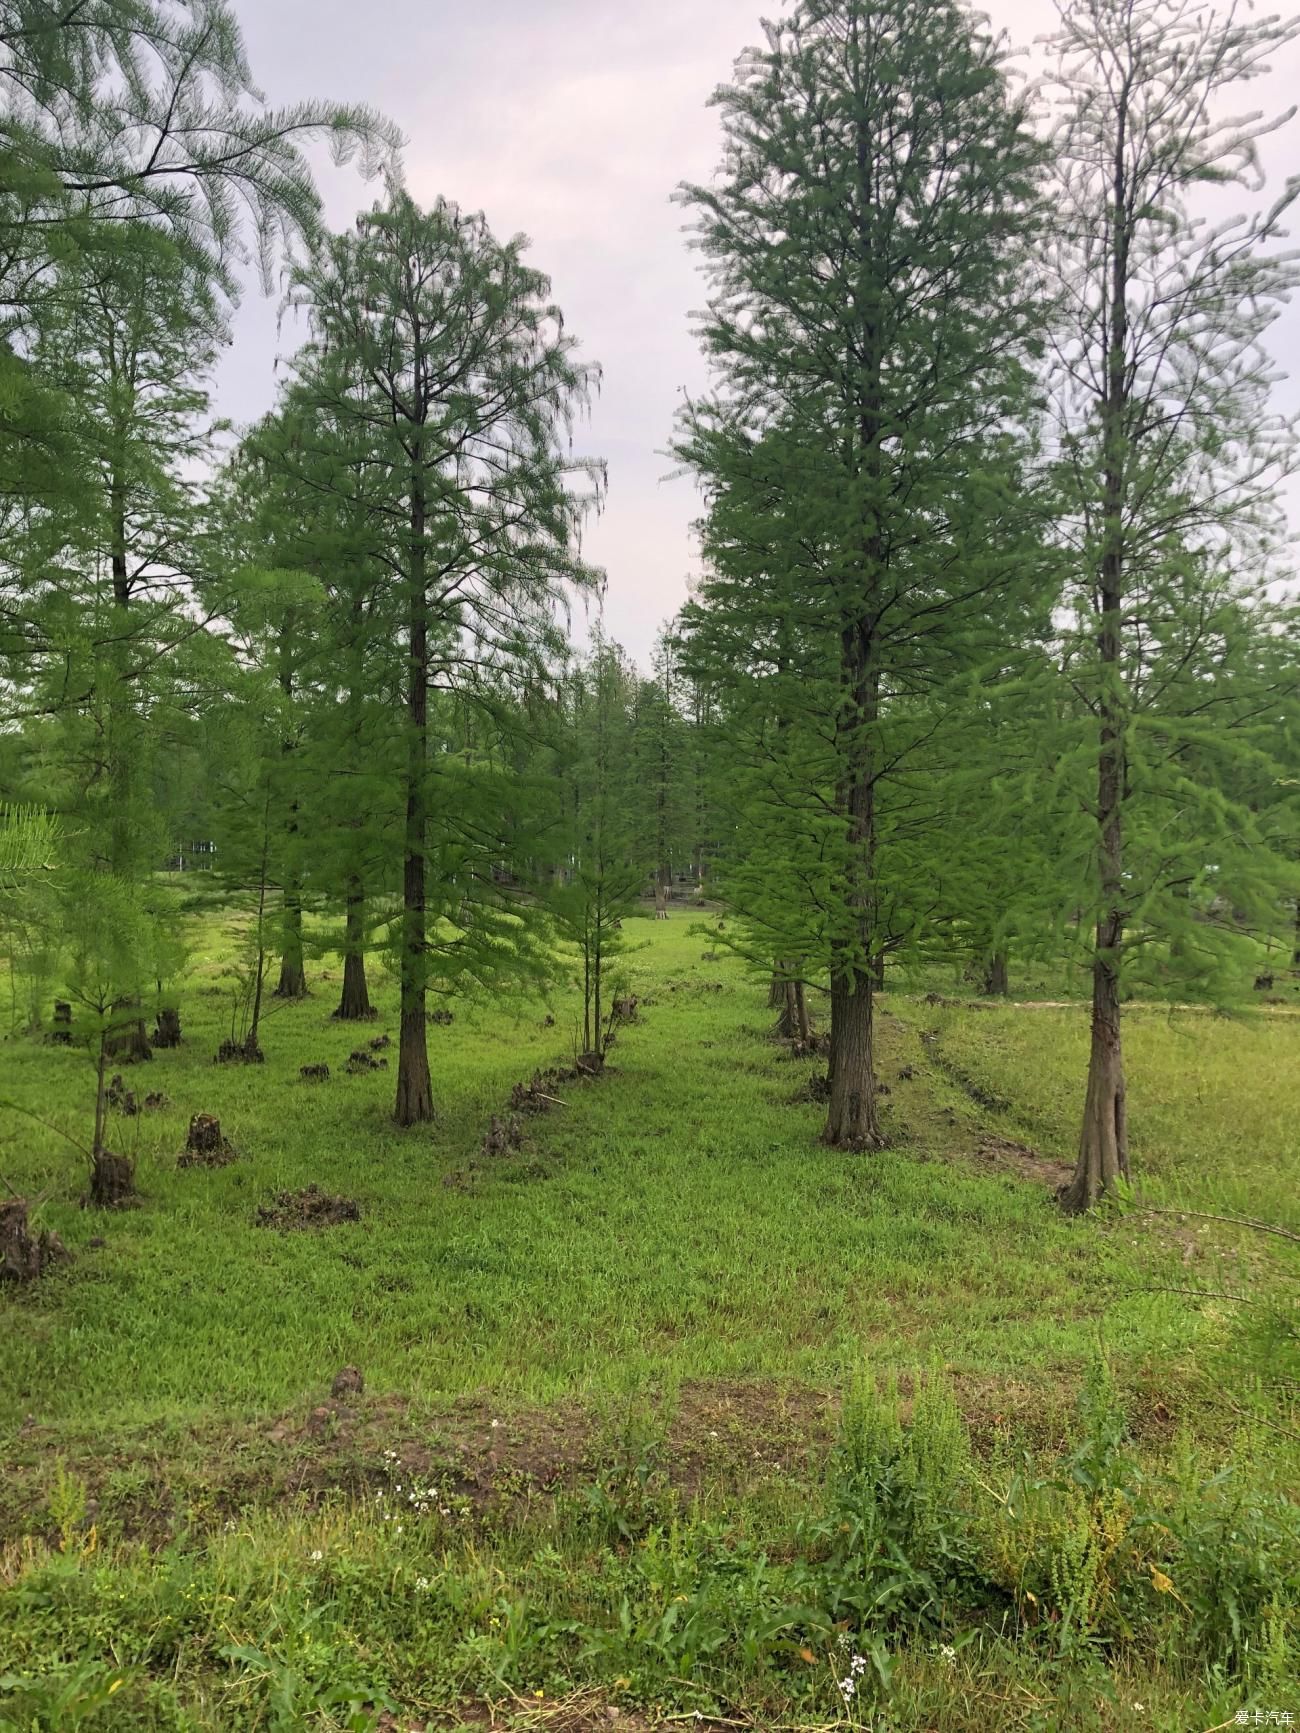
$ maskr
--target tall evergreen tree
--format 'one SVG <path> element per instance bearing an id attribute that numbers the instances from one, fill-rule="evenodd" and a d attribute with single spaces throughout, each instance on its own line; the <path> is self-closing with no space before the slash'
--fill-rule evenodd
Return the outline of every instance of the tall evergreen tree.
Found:
<path id="1" fill-rule="evenodd" d="M 1027 288 L 1025 246 L 1035 227 L 1035 180 L 1041 152 L 1006 84 L 999 47 L 954 0 L 805 0 L 740 62 L 735 82 L 718 93 L 727 151 L 715 184 L 687 189 L 715 292 L 700 333 L 721 385 L 717 399 L 692 409 L 678 447 L 715 498 L 754 493 L 754 442 L 780 431 L 799 558 L 773 572 L 773 582 L 820 619 L 818 650 L 799 671 L 800 751 L 824 749 L 818 813 L 808 813 L 800 843 L 819 859 L 818 927 L 831 985 L 831 1099 L 825 1138 L 848 1149 L 880 1146 L 871 1032 L 874 983 L 880 948 L 893 922 L 879 851 L 885 786 L 927 732 L 909 723 L 904 741 L 891 732 L 899 703 L 973 655 L 972 636 L 1012 580 L 996 546 L 1004 433 L 1026 414 L 1025 358 L 1037 312 Z"/>
<path id="2" fill-rule="evenodd" d="M 569 455 L 564 436 L 591 383 L 591 370 L 579 363 L 543 276 L 523 263 L 523 240 L 497 243 L 484 221 L 442 201 L 426 213 L 398 189 L 359 221 L 355 232 L 329 241 L 300 275 L 297 294 L 310 311 L 316 337 L 296 366 L 300 393 L 360 451 L 356 464 L 336 471 L 335 483 L 370 523 L 374 553 L 388 572 L 393 618 L 403 634 L 405 727 L 403 902 L 400 945 L 401 1025 L 395 1117 L 404 1126 L 433 1116 L 427 1047 L 426 997 L 435 950 L 429 919 L 431 826 L 433 801 L 453 766 L 435 765 L 430 693 L 440 689 L 471 697 L 486 671 L 526 665 L 559 643 L 554 609 L 562 584 L 595 581 L 576 553 L 576 534 L 586 502 L 574 490 L 574 480 L 597 479 L 597 467 Z"/>
<path id="3" fill-rule="evenodd" d="M 1075 557 L 1074 626 L 1063 661 L 1093 727 L 1092 831 L 1082 903 L 1093 926 L 1091 1052 L 1077 1170 L 1061 1201 L 1069 1211 L 1085 1210 L 1129 1175 L 1120 1007 L 1131 962 L 1190 910 L 1186 894 L 1229 841 L 1221 816 L 1223 754 L 1259 699 L 1236 659 L 1251 641 L 1238 605 L 1260 595 L 1280 529 L 1275 484 L 1293 460 L 1292 430 L 1269 410 L 1271 372 L 1261 344 L 1280 307 L 1300 279 L 1300 261 L 1275 247 L 1300 181 L 1248 217 L 1207 224 L 1195 208 L 1203 188 L 1259 188 L 1258 144 L 1277 122 L 1222 119 L 1224 98 L 1265 71 L 1268 57 L 1300 32 L 1300 24 L 1251 19 L 1190 0 L 1074 0 L 1062 6 L 1055 81 L 1060 103 L 1058 225 L 1052 263 L 1062 309 L 1054 345 L 1053 385 L 1068 539 Z M 1231 850 L 1250 878 L 1249 851 Z"/>

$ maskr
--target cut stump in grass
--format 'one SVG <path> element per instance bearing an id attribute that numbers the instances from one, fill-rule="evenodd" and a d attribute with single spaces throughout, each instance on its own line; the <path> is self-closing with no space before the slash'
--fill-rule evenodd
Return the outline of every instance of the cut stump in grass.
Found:
<path id="1" fill-rule="evenodd" d="M 201 1112 L 191 1118 L 185 1147 L 178 1159 L 178 1167 L 185 1168 L 198 1166 L 213 1167 L 226 1166 L 238 1158 L 237 1152 L 222 1133 L 219 1118 Z"/>
<path id="2" fill-rule="evenodd" d="M 129 1159 L 106 1149 L 99 1149 L 93 1154 L 90 1191 L 86 1200 L 91 1207 L 103 1209 L 122 1209 L 134 1207 L 139 1199 L 134 1183 L 134 1164 Z"/>
<path id="3" fill-rule="evenodd" d="M 29 1220 L 30 1201 L 20 1198 L 0 1199 L 0 1282 L 28 1283 L 37 1280 L 56 1263 L 69 1260 L 71 1255 L 56 1234 L 45 1230 L 33 1230 Z"/>
<path id="4" fill-rule="evenodd" d="M 223 1041 L 214 1057 L 214 1064 L 264 1064 L 264 1054 L 256 1040 L 250 1037 L 242 1042 L 231 1040 Z"/>
<path id="5" fill-rule="evenodd" d="M 323 1063 L 305 1065 L 300 1068 L 300 1078 L 305 1081 L 321 1082 L 330 1080 L 330 1069 L 328 1063 Z"/>
<path id="6" fill-rule="evenodd" d="M 181 1025 L 179 1011 L 175 1008 L 162 1008 L 159 1012 L 156 1025 L 151 1038 L 152 1046 L 156 1049 L 172 1049 L 180 1046 L 182 1041 Z"/>

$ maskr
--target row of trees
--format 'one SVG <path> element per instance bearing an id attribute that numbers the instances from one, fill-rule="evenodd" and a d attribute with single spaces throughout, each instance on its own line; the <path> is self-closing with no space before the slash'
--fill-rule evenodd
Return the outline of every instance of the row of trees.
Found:
<path id="1" fill-rule="evenodd" d="M 0 555 L 0 791 L 59 818 L 60 895 L 5 894 L 0 914 L 38 1016 L 72 952 L 108 1056 L 148 1053 L 147 1012 L 181 967 L 155 871 L 181 841 L 213 842 L 221 891 L 244 901 L 248 948 L 226 1054 L 257 1059 L 266 1000 L 303 995 L 313 943 L 344 953 L 340 1019 L 370 1015 L 367 960 L 380 953 L 401 986 L 396 1120 L 430 1118 L 429 995 L 544 978 L 557 932 L 581 962 L 585 1048 L 601 1052 L 621 920 L 636 892 L 684 877 L 726 900 L 726 939 L 772 975 L 787 1031 L 807 1029 L 810 995 L 829 997 L 832 1145 L 879 1147 L 872 1004 L 888 960 L 965 957 L 999 986 L 1009 950 L 1085 961 L 1092 977 L 1093 1041 L 1073 1208 L 1084 1209 L 1128 1174 L 1120 1004 L 1133 991 L 1221 991 L 1291 916 L 1297 883 L 1295 620 L 1278 587 L 1276 485 L 1293 455 L 1261 344 L 1298 271 L 1277 241 L 1295 187 L 1245 221 L 1203 222 L 1203 190 L 1255 183 L 1264 123 L 1221 124 L 1219 101 L 1295 32 L 1184 0 L 1071 0 L 1063 6 L 1048 145 L 1033 92 L 1015 92 L 1001 47 L 956 0 L 801 0 L 718 94 L 727 152 L 713 184 L 684 190 L 714 291 L 699 328 L 717 385 L 683 415 L 675 449 L 704 488 L 703 577 L 644 680 L 603 640 L 575 659 L 568 610 L 597 602 L 604 578 L 582 557 L 581 525 L 603 499 L 603 466 L 574 454 L 574 432 L 597 381 L 523 248 L 445 200 L 421 210 L 396 177 L 392 129 L 352 108 L 262 109 L 226 8 L 161 0 L 0 0 L 5 137 Z M 305 333 L 271 413 L 231 442 L 213 428 L 207 394 L 243 254 L 280 266 Z M 300 141 L 320 133 L 387 172 L 384 196 L 345 235 L 325 233 Z"/>
<path id="2" fill-rule="evenodd" d="M 1243 219 L 1206 217 L 1208 189 L 1258 189 L 1262 119 L 1225 120 L 1224 107 L 1299 28 L 1183 0 L 1063 0 L 1052 68 L 1041 89 L 1015 91 L 1001 44 L 956 0 L 802 0 L 717 94 L 727 151 L 713 183 L 684 190 L 714 292 L 699 329 L 717 384 L 684 418 L 677 451 L 705 487 L 707 576 L 687 619 L 689 666 L 718 702 L 718 748 L 734 767 L 735 899 L 747 950 L 790 979 L 830 980 L 831 1144 L 879 1147 L 871 1019 L 882 958 L 969 944 L 997 973 L 1005 943 L 1085 952 L 1092 977 L 1092 1042 L 1077 1173 L 1062 1202 L 1082 1211 L 1129 1174 L 1120 1003 L 1134 990 L 1213 991 L 1290 917 L 1298 882 L 1296 614 L 1276 588 L 1284 538 L 1274 490 L 1295 459 L 1294 428 L 1272 411 L 1264 337 L 1300 276 L 1297 258 L 1279 245 L 1300 181 Z"/>

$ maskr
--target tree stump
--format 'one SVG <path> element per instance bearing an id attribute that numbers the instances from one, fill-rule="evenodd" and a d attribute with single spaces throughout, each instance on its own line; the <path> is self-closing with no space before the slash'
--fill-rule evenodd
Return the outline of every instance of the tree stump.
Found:
<path id="1" fill-rule="evenodd" d="M 178 1008 L 165 1008 L 159 1010 L 156 1028 L 152 1036 L 152 1045 L 158 1049 L 176 1048 L 183 1042 Z"/>
<path id="2" fill-rule="evenodd" d="M 192 1116 L 189 1126 L 186 1146 L 178 1160 L 179 1167 L 208 1166 L 225 1166 L 236 1158 L 236 1152 L 223 1135 L 219 1119 L 203 1112 Z"/>
<path id="3" fill-rule="evenodd" d="M 67 1045 L 72 1044 L 72 1007 L 70 1002 L 56 1001 L 54 1005 L 53 1026 L 49 1038 L 52 1043 Z"/>
<path id="4" fill-rule="evenodd" d="M 101 1148 L 93 1154 L 89 1202 L 92 1207 L 107 1209 L 118 1209 L 132 1207 L 138 1196 L 134 1184 L 134 1164 L 126 1158 Z"/>
<path id="5" fill-rule="evenodd" d="M 23 1283 L 36 1280 L 55 1262 L 67 1260 L 70 1256 L 57 1235 L 44 1230 L 33 1232 L 28 1221 L 29 1204 L 26 1199 L 0 1199 L 0 1282 L 10 1281 Z"/>

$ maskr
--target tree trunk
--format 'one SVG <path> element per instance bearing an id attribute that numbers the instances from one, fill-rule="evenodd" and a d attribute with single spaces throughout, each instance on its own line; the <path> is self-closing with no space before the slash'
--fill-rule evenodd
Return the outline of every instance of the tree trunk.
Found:
<path id="1" fill-rule="evenodd" d="M 769 991 L 768 1005 L 770 1009 L 781 1009 L 786 1004 L 786 983 L 779 968 L 773 970 Z"/>
<path id="2" fill-rule="evenodd" d="M 1121 109 L 1113 169 L 1114 251 L 1110 296 L 1111 339 L 1103 404 L 1103 543 L 1099 580 L 1100 618 L 1097 644 L 1100 667 L 1099 696 L 1096 708 L 1099 726 L 1097 826 L 1100 899 L 1094 951 L 1092 1036 L 1083 1122 L 1075 1177 L 1058 1195 L 1067 1213 L 1085 1212 L 1129 1175 L 1121 1032 L 1120 979 L 1125 921 L 1123 869 L 1123 807 L 1127 792 L 1124 686 L 1121 659 L 1123 616 L 1127 371 L 1129 229 L 1125 222 L 1127 178 L 1127 110 Z"/>
<path id="3" fill-rule="evenodd" d="M 1009 993 L 1009 965 L 1006 951 L 998 949 L 985 958 L 981 983 L 981 994 L 986 997 L 1007 997 Z"/>
<path id="4" fill-rule="evenodd" d="M 340 1004 L 334 1015 L 337 1020 L 368 1020 L 375 1015 L 369 1000 L 364 951 L 365 900 L 360 881 L 354 876 L 349 882 L 346 911 L 343 983 Z"/>
<path id="5" fill-rule="evenodd" d="M 290 884 L 284 892 L 283 909 L 281 961 L 279 978 L 273 996 L 279 999 L 300 999 L 307 995 L 303 950 L 301 898 L 297 885 Z"/>
<path id="6" fill-rule="evenodd" d="M 830 1101 L 824 1140 L 834 1147 L 855 1150 L 878 1150 L 885 1145 L 878 1118 L 873 1056 L 873 988 L 869 976 L 859 973 L 850 985 L 833 985 L 831 995 L 831 1028 Z"/>
<path id="7" fill-rule="evenodd" d="M 804 983 L 799 978 L 781 981 L 781 1012 L 776 1029 L 777 1038 L 800 1042 L 809 1041 L 811 1034 L 811 1023 L 807 1009 Z"/>
<path id="8" fill-rule="evenodd" d="M 661 871 L 656 877 L 655 886 L 655 916 L 656 920 L 668 918 L 668 886 Z"/>
<path id="9" fill-rule="evenodd" d="M 413 476 L 411 499 L 411 577 L 409 627 L 407 796 L 405 824 L 402 939 L 400 969 L 401 1018 L 394 1118 L 402 1127 L 434 1118 L 427 1044 L 426 999 L 426 871 L 427 815 L 426 799 L 429 659 L 428 644 L 428 603 L 425 576 L 425 504 L 421 477 Z"/>
<path id="10" fill-rule="evenodd" d="M 1092 1035 L 1087 1091 L 1079 1157 L 1073 1181 L 1059 1193 L 1061 1206 L 1069 1214 L 1084 1213 L 1129 1176 L 1124 1073 L 1122 1055 L 1118 972 L 1099 954 L 1094 963 Z"/>

